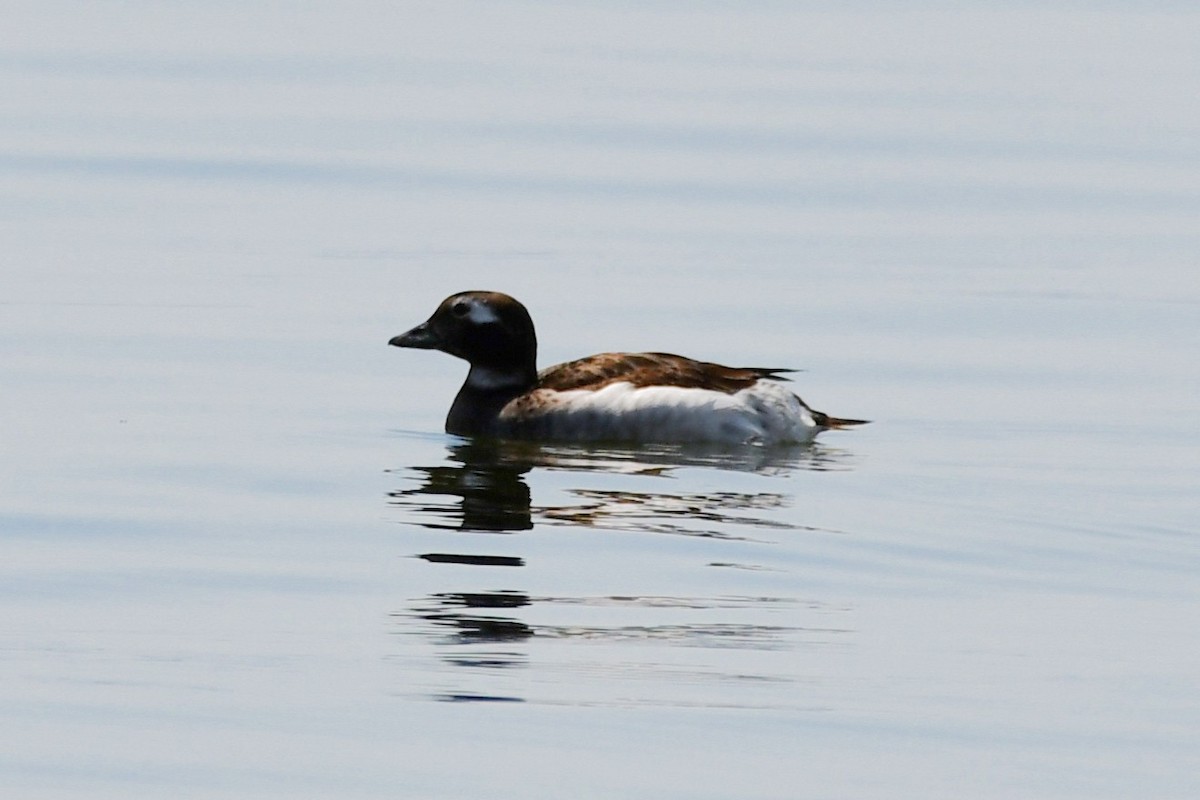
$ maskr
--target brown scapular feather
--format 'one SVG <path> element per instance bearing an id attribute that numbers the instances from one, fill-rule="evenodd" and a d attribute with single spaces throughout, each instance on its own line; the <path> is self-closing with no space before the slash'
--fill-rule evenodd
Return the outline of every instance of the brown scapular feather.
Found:
<path id="1" fill-rule="evenodd" d="M 710 389 L 731 394 L 751 386 L 761 379 L 789 380 L 780 373 L 795 371 L 781 368 L 735 368 L 709 362 L 703 362 L 672 354 L 671 353 L 604 353 L 580 359 L 546 369 L 539 376 L 536 388 L 564 391 L 575 389 L 597 390 L 613 383 L 626 382 L 636 387 L 663 386 Z"/>

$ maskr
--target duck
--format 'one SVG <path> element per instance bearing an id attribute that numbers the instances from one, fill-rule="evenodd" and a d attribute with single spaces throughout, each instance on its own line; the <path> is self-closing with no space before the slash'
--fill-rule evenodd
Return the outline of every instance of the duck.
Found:
<path id="1" fill-rule="evenodd" d="M 783 384 L 792 368 L 731 367 L 663 352 L 605 352 L 538 370 L 536 331 L 527 307 L 509 295 L 494 291 L 463 291 L 445 298 L 426 322 L 388 340 L 390 346 L 441 351 L 469 362 L 469 372 L 446 417 L 445 432 L 458 436 L 562 442 L 589 442 L 686 444 L 695 443 L 766 445 L 810 443 L 821 431 L 864 425 L 869 420 L 838 418 L 813 409 Z"/>

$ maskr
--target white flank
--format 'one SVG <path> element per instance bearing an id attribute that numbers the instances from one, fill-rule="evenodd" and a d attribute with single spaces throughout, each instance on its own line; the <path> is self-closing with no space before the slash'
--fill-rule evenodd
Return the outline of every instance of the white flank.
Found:
<path id="1" fill-rule="evenodd" d="M 769 444 L 810 441 L 818 430 L 810 414 L 795 395 L 779 383 L 763 380 L 732 395 L 714 390 L 666 386 L 636 387 L 629 383 L 615 383 L 598 390 L 534 391 L 535 406 L 511 404 L 500 413 L 501 424 L 545 438 L 582 441 L 705 442 Z"/>

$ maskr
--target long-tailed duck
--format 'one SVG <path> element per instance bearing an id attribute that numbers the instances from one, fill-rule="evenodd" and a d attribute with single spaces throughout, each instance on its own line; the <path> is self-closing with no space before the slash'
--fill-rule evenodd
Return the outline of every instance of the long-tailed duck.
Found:
<path id="1" fill-rule="evenodd" d="M 835 418 L 811 408 L 780 383 L 787 368 L 733 368 L 665 353 L 602 353 L 537 371 L 536 365 L 536 334 L 528 310 L 514 298 L 498 292 L 469 291 L 447 297 L 427 321 L 388 341 L 392 346 L 440 350 L 468 361 L 471 369 L 448 414 L 445 430 L 458 435 L 563 441 L 609 441 L 677 443 L 704 442 L 768 444 L 809 441 L 822 430 L 864 424 L 866 420 Z"/>

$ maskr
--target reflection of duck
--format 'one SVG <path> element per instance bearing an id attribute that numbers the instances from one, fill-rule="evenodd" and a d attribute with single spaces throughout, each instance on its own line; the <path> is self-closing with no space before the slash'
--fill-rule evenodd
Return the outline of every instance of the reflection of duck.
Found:
<path id="1" fill-rule="evenodd" d="M 396 614 L 397 633 L 422 637 L 432 645 L 439 660 L 427 695 L 437 700 L 459 702 L 538 702 L 637 705 L 671 704 L 779 707 L 781 695 L 773 687 L 796 680 L 784 666 L 794 660 L 785 654 L 799 646 L 838 646 L 851 631 L 842 621 L 849 609 L 816 601 L 766 595 L 730 596 L 533 596 L 514 591 L 446 592 L 426 595 Z M 533 607 L 541 608 L 542 621 L 526 623 L 514 615 Z M 678 658 L 665 649 L 685 648 L 693 652 Z M 407 691 L 414 689 L 411 677 L 405 677 Z M 703 651 L 722 653 L 719 657 L 704 657 Z"/>
<path id="2" fill-rule="evenodd" d="M 433 594 L 409 610 L 395 616 L 419 620 L 423 623 L 419 633 L 432 638 L 435 644 L 443 648 L 442 661 L 455 670 L 466 669 L 487 672 L 523 667 L 527 664 L 527 655 L 517 647 L 536 634 L 531 627 L 515 618 L 496 613 L 495 610 L 514 610 L 530 604 L 530 597 L 518 592 L 486 592 L 458 593 Z M 444 701 L 465 702 L 522 701 L 522 697 L 514 695 L 499 695 L 493 692 L 456 691 L 435 693 L 435 698 Z"/>
<path id="3" fill-rule="evenodd" d="M 718 490 L 694 485 L 689 491 L 673 472 L 689 468 L 735 470 L 778 475 L 797 469 L 847 469 L 847 455 L 822 447 L 589 446 L 478 439 L 452 441 L 442 464 L 401 471 L 410 486 L 389 493 L 390 501 L 409 522 L 439 531 L 419 541 L 438 541 L 437 552 L 420 554 L 425 579 L 436 583 L 394 613 L 396 634 L 419 638 L 418 659 L 434 655 L 435 665 L 403 670 L 403 690 L 450 702 L 520 702 L 652 704 L 689 703 L 777 707 L 793 695 L 770 688 L 794 680 L 789 652 L 802 644 L 836 646 L 850 629 L 829 615 L 845 615 L 847 609 L 772 591 L 779 581 L 719 580 L 711 596 L 700 595 L 653 570 L 632 583 L 599 570 L 583 593 L 568 574 L 558 575 L 565 562 L 538 547 L 539 541 L 571 560 L 589 561 L 595 536 L 547 536 L 553 529 L 596 530 L 602 538 L 617 532 L 704 538 L 702 546 L 685 548 L 697 566 L 726 568 L 726 575 L 787 571 L 787 561 L 772 559 L 763 539 L 781 540 L 807 529 L 788 518 L 792 495 L 776 491 L 740 491 L 743 477 Z M 536 468 L 549 471 L 546 505 L 532 506 L 527 476 Z M 459 531 L 508 532 L 538 527 L 544 536 L 526 540 L 462 535 Z M 531 547 L 530 553 L 480 554 L 492 548 Z M 644 582 L 645 592 L 626 591 Z M 787 483 L 770 477 L 773 489 Z"/>
<path id="4" fill-rule="evenodd" d="M 456 592 L 433 595 L 430 599 L 431 607 L 416 609 L 416 615 L 441 628 L 449 628 L 453 633 L 454 641 L 458 643 L 502 642 L 517 641 L 533 636 L 533 631 L 528 625 L 510 617 L 479 612 L 492 609 L 514 609 L 529 605 L 531 598 L 519 592 L 483 592 L 463 593 Z"/>
<path id="5" fill-rule="evenodd" d="M 594 472 L 662 477 L 685 467 L 714 468 L 784 476 L 794 470 L 831 471 L 850 468 L 850 455 L 818 444 L 765 447 L 744 446 L 664 445 L 621 447 L 480 439 L 460 441 L 448 446 L 448 464 L 409 468 L 419 476 L 420 486 L 389 491 L 390 502 L 409 511 L 410 521 L 431 529 L 495 532 L 530 530 L 537 522 L 664 532 L 687 533 L 682 527 L 690 521 L 786 529 L 796 526 L 727 513 L 730 509 L 743 510 L 779 508 L 788 503 L 782 495 L 725 493 L 690 494 L 572 489 L 567 491 L 585 501 L 581 505 L 533 507 L 525 475 L 535 468 L 578 473 Z M 708 530 L 692 533 L 720 538 L 744 538 Z M 443 555 L 431 555 L 432 560 L 445 560 Z"/>
<path id="6" fill-rule="evenodd" d="M 393 504 L 409 507 L 425 516 L 432 514 L 434 520 L 421 522 L 425 527 L 497 532 L 527 530 L 533 527 L 530 514 L 530 490 L 522 476 L 531 466 L 511 458 L 496 442 L 465 442 L 450 448 L 450 460 L 457 464 L 411 468 L 424 476 L 422 485 L 417 488 L 392 491 L 388 493 Z M 453 507 L 433 503 L 427 499 L 436 496 L 457 497 L 459 502 Z M 446 518 L 457 518 L 457 525 Z"/>
<path id="7" fill-rule="evenodd" d="M 446 429 L 450 433 L 540 440 L 595 441 L 758 443 L 807 442 L 824 430 L 863 424 L 864 420 L 840 419 L 815 410 L 781 384 L 783 368 L 733 368 L 663 353 L 605 353 L 536 371 L 536 331 L 525 307 L 510 296 L 495 292 L 466 292 L 447 297 L 429 320 L 388 342 L 395 346 L 439 350 L 469 361 L 470 371 L 447 416 Z"/>
<path id="8" fill-rule="evenodd" d="M 775 510 L 787 504 L 786 497 L 778 494 L 725 492 L 695 494 L 575 489 L 570 492 L 582 501 L 577 504 L 544 508 L 538 514 L 548 522 L 582 527 L 680 535 L 717 539 L 751 541 L 751 536 L 723 529 L 742 526 L 764 530 L 816 530 L 763 516 L 750 516 L 738 512 Z"/>

